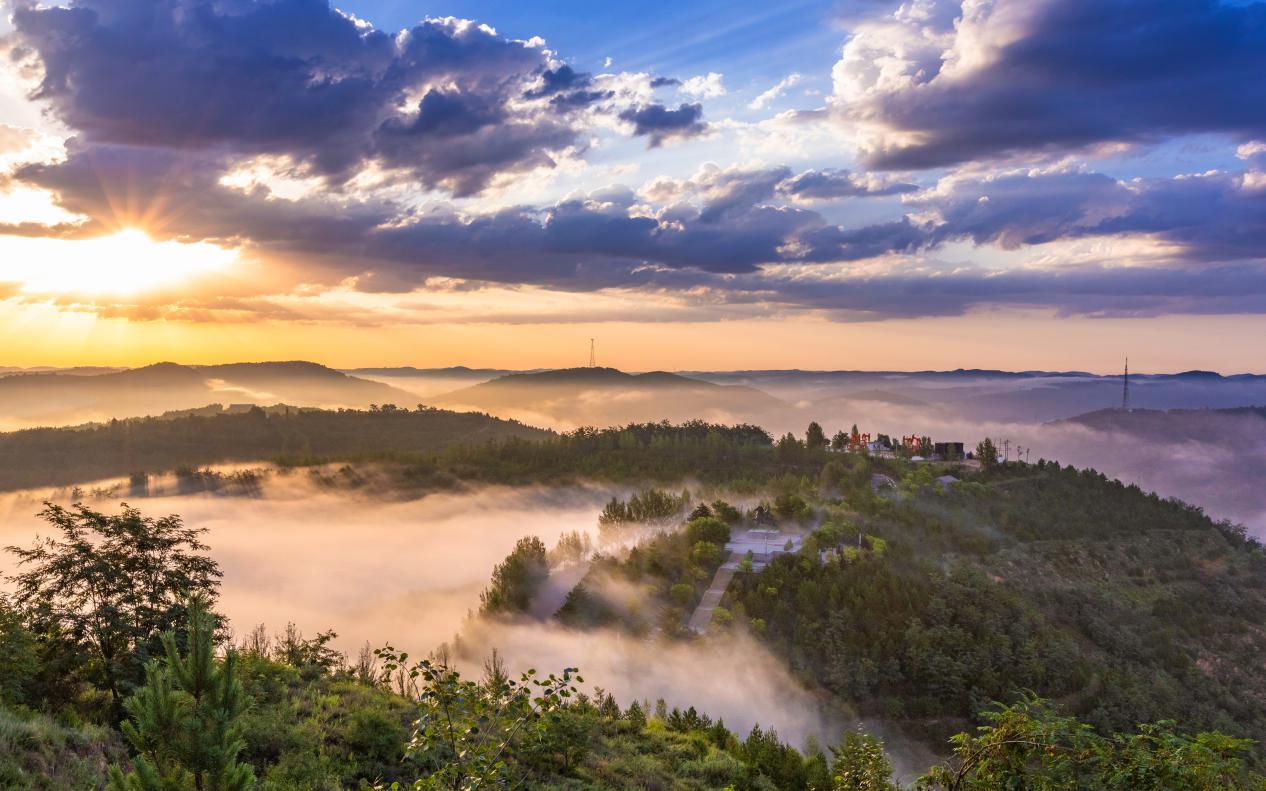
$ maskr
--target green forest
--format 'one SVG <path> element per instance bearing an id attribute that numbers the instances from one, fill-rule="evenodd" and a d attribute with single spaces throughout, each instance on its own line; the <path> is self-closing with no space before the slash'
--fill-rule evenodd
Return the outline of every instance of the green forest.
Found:
<path id="1" fill-rule="evenodd" d="M 66 428 L 42 428 L 0 433 L 0 490 L 74 484 L 115 477 L 143 476 L 228 462 L 256 462 L 315 463 L 319 461 L 433 451 L 455 444 L 510 438 L 537 440 L 551 436 L 551 432 L 477 413 L 461 413 L 422 407 L 410 410 L 387 404 L 367 410 L 319 410 L 279 406 L 226 413 L 214 408 Z"/>
<path id="2" fill-rule="evenodd" d="M 454 485 L 612 481 L 634 492 L 607 505 L 603 531 L 650 530 L 632 550 L 594 556 L 588 575 L 555 617 L 570 630 L 619 629 L 645 640 L 704 641 L 739 630 L 765 643 L 807 687 L 862 719 L 882 719 L 942 757 L 906 782 L 920 789 L 1263 789 L 1266 688 L 1259 671 L 1266 640 L 1266 553 L 1242 529 L 1098 474 L 1044 461 L 971 467 L 873 458 L 786 436 L 776 443 L 758 427 L 648 424 L 346 458 L 353 464 L 373 465 L 404 491 L 419 493 Z M 19 563 L 0 616 L 0 786 L 21 788 L 199 789 L 484 788 L 600 789 L 900 789 L 885 745 L 862 731 L 845 730 L 830 744 L 793 746 L 766 728 L 736 733 L 708 715 L 706 699 L 682 710 L 656 700 L 618 701 L 581 668 L 557 667 L 511 676 L 497 653 L 477 659 L 483 670 L 463 676 L 447 649 L 413 658 L 385 643 L 349 657 L 332 649 L 333 633 L 255 632 L 230 639 L 215 608 L 222 574 L 198 526 L 146 509 L 48 505 L 44 539 L 8 549 Z M 683 628 L 736 533 L 757 525 L 757 509 L 805 537 L 802 546 L 759 567 L 744 561 L 703 637 Z M 583 554 L 584 541 L 572 535 L 554 550 L 528 536 L 490 574 L 477 618 L 522 620 L 557 556 Z M 647 593 L 636 612 L 604 598 L 607 576 L 641 586 Z M 248 414 L 246 421 L 298 419 Z M 875 487 L 880 472 L 896 486 Z"/>

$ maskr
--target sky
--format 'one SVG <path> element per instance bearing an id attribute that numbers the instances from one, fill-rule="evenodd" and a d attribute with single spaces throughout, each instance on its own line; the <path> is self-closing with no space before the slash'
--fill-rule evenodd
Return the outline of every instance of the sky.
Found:
<path id="1" fill-rule="evenodd" d="M 402 365 L 530 368 L 585 364 L 592 337 L 601 363 L 629 369 L 942 369 L 964 367 L 1116 371 L 1127 354 L 1136 370 L 1261 372 L 1266 304 L 1266 3 L 1201 0 L 964 0 L 636 3 L 371 0 L 0 0 L 0 365 L 128 365 L 306 358 L 341 367 Z"/>

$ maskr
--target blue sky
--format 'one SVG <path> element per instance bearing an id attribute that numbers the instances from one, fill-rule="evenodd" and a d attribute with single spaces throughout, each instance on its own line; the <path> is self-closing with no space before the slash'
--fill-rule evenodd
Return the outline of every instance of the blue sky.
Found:
<path id="1" fill-rule="evenodd" d="M 964 365 L 1007 364 L 993 349 L 1001 332 L 1056 338 L 1078 322 L 1097 321 L 1121 340 L 1050 352 L 1050 367 L 1094 368 L 1085 358 L 1143 344 L 1165 366 L 1190 367 L 1232 319 L 1250 335 L 1266 326 L 1266 3 L 1210 0 L 862 0 L 824 3 L 330 2 L 323 0 L 7 0 L 0 79 L 0 253 L 78 268 L 93 245 L 128 231 L 203 263 L 223 251 L 226 262 L 156 286 L 126 260 L 101 263 L 137 286 L 124 293 L 50 288 L 31 262 L 0 271 L 0 320 L 42 311 L 127 323 L 129 338 L 277 328 L 261 348 L 288 351 L 306 327 L 369 333 L 375 327 L 424 339 L 441 326 L 454 345 L 423 347 L 435 360 L 501 348 L 495 339 L 619 329 L 631 347 L 670 324 L 682 339 L 831 338 L 817 354 L 825 368 L 846 348 L 878 331 L 919 341 L 866 346 L 881 368 L 899 353 L 915 367 L 936 367 L 947 334 L 916 322 L 959 326 Z M 1217 347 L 1224 367 L 1250 368 L 1256 361 L 1248 346 Z"/>
<path id="2" fill-rule="evenodd" d="M 343 3 L 342 7 L 383 27 L 401 29 L 427 16 L 457 16 L 487 22 L 506 35 L 518 38 L 540 36 L 578 68 L 597 72 L 609 56 L 614 68 L 688 75 L 718 71 L 730 76 L 736 87 L 766 83 L 771 76 L 795 72 L 815 74 L 825 83 L 838 54 L 845 18 L 870 4 L 859 6 L 835 2 L 765 2 L 705 0 L 625 3 L 611 2 L 415 2 L 407 0 L 375 0 Z"/>

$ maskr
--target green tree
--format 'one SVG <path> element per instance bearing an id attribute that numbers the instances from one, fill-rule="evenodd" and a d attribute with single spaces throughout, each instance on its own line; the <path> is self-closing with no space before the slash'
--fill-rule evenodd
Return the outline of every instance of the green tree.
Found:
<path id="1" fill-rule="evenodd" d="M 900 787 L 892 779 L 893 769 L 884 751 L 882 742 L 870 735 L 859 731 L 847 731 L 839 747 L 833 748 L 834 760 L 832 771 L 832 790 L 837 791 L 899 791 Z"/>
<path id="2" fill-rule="evenodd" d="M 190 595 L 212 600 L 221 575 L 216 562 L 201 554 L 208 548 L 198 539 L 205 530 L 185 527 L 176 514 L 155 520 L 124 504 L 119 515 L 102 514 L 77 503 L 69 509 L 46 502 L 39 516 L 55 528 L 60 536 L 39 539 L 31 549 L 8 547 L 25 571 L 12 577 L 16 584 L 14 600 L 35 632 L 54 631 L 72 635 L 96 661 L 93 666 L 101 684 L 111 695 L 116 717 L 122 719 L 122 701 L 133 686 L 140 682 L 146 660 L 162 651 L 161 636 L 186 619 L 186 600 Z"/>
<path id="3" fill-rule="evenodd" d="M 818 422 L 814 421 L 808 425 L 805 436 L 805 446 L 811 450 L 819 450 L 828 446 L 828 440 L 821 426 Z"/>
<path id="4" fill-rule="evenodd" d="M 838 451 L 842 451 L 847 448 L 849 441 L 849 435 L 843 431 L 837 431 L 835 435 L 831 438 L 830 446 L 832 450 Z"/>
<path id="5" fill-rule="evenodd" d="M 131 718 L 121 725 L 125 736 L 135 751 L 131 772 L 125 774 L 118 766 L 110 768 L 109 791 L 243 791 L 255 785 L 252 767 L 236 759 L 245 745 L 238 719 L 249 705 L 236 674 L 236 653 L 228 650 L 222 663 L 215 660 L 215 618 L 208 610 L 205 598 L 195 597 L 189 601 L 185 653 L 179 649 L 174 631 L 162 634 L 166 660 L 150 662 L 146 668 L 146 682 L 124 705 Z"/>
<path id="6" fill-rule="evenodd" d="M 730 541 L 731 535 L 730 526 L 716 517 L 704 517 L 692 520 L 687 524 L 685 535 L 689 546 L 693 547 L 700 541 L 723 546 Z"/>
<path id="7" fill-rule="evenodd" d="M 565 668 L 561 674 L 538 679 L 535 669 L 525 672 L 517 680 L 502 677 L 494 684 L 465 681 L 458 672 L 441 663 L 423 660 L 406 667 L 408 655 L 388 646 L 374 652 L 383 661 L 382 670 L 385 681 L 400 669 L 421 686 L 417 701 L 420 708 L 414 734 L 406 748 L 406 758 L 420 764 L 426 774 L 411 785 L 414 790 L 449 789 L 460 791 L 505 784 L 511 771 L 510 762 L 518 752 L 532 752 L 536 746 L 546 742 L 556 749 L 554 727 L 560 724 L 563 709 L 576 693 L 575 683 L 584 683 L 575 668 Z"/>
<path id="8" fill-rule="evenodd" d="M 988 471 L 994 469 L 997 465 L 997 449 L 991 439 L 987 437 L 979 442 L 976 448 L 975 455 L 981 466 L 981 470 Z"/>
<path id="9" fill-rule="evenodd" d="M 549 566 L 545 544 L 536 536 L 528 536 L 520 539 L 505 560 L 494 568 L 490 587 L 481 593 L 481 611 L 486 614 L 523 612 L 527 610 L 534 596 L 549 575 Z"/>
<path id="10" fill-rule="evenodd" d="M 787 433 L 778 440 L 775 447 L 777 457 L 780 462 L 785 463 L 795 463 L 801 460 L 803 454 L 804 448 L 803 444 L 792 433 Z"/>
<path id="11" fill-rule="evenodd" d="M 35 636 L 22 623 L 19 613 L 8 605 L 4 598 L 0 596 L 0 703 L 23 703 L 26 697 L 27 687 L 39 671 L 39 658 L 37 653 Z"/>
<path id="12" fill-rule="evenodd" d="M 1236 739 L 1214 732 L 1191 736 L 1175 732 L 1172 721 L 1141 725 L 1136 735 L 1102 736 L 1075 718 L 1060 714 L 1049 702 L 1031 696 L 1019 702 L 986 713 L 987 723 L 974 734 L 960 733 L 951 740 L 956 747 L 950 762 L 934 768 L 919 781 L 918 788 L 928 791 L 990 791 L 1001 788 L 1020 788 L 1047 791 L 1088 788 L 1116 791 L 1214 791 L 1218 789 L 1266 789 L 1266 779 L 1248 771 L 1244 759 L 1252 740 Z"/>

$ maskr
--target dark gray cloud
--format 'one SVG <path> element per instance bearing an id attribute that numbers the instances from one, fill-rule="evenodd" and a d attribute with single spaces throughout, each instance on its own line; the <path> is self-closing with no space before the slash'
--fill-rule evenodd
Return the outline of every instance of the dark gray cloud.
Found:
<path id="1" fill-rule="evenodd" d="M 701 104 L 629 103 L 617 81 L 578 72 L 543 50 L 462 21 L 427 21 L 393 37 L 345 17 L 320 0 L 79 0 L 69 7 L 21 6 L 15 13 L 14 41 L 20 56 L 44 67 L 38 96 L 74 133 L 63 160 L 18 168 L 12 181 L 50 190 L 64 209 L 91 218 L 83 225 L 0 227 L 4 234 L 90 236 L 135 223 L 159 237 L 241 244 L 276 260 L 301 261 L 313 280 L 332 282 L 353 275 L 363 290 L 408 291 L 434 276 L 585 291 L 605 287 L 703 291 L 719 303 L 797 306 L 848 316 L 954 315 L 984 304 L 1021 304 L 1089 315 L 1264 311 L 1262 263 L 1266 242 L 1266 181 L 1247 154 L 1248 171 L 1126 181 L 1079 170 L 1023 171 L 945 178 L 934 189 L 847 170 L 703 169 L 692 180 L 670 182 L 656 197 L 614 187 L 542 206 L 514 206 L 488 213 L 417 207 L 347 187 L 371 163 L 385 166 L 396 179 L 466 197 L 509 174 L 552 165 L 559 153 L 581 146 L 583 127 L 597 112 L 620 118 L 653 146 L 706 133 Z M 1088 17 L 1082 0 L 1070 0 L 1061 11 L 1042 1 L 1024 16 L 1027 33 L 1002 49 L 998 61 L 1016 65 L 1016 80 L 1066 106 L 1048 139 L 1028 138 L 1008 122 L 979 137 L 981 149 L 964 148 L 953 141 L 1004 110 L 1025 111 L 988 65 L 960 79 L 982 85 L 982 99 L 961 95 L 931 79 L 907 90 L 930 97 L 923 145 L 930 151 L 1006 152 L 1028 139 L 1036 146 L 1072 144 L 1069 98 L 1076 87 L 1090 97 L 1085 117 L 1111 139 L 1127 126 L 1105 123 L 1126 111 L 1103 109 L 1109 85 L 1129 109 L 1144 73 L 1135 62 L 1144 39 L 1122 39 L 1122 79 L 1103 77 L 1111 50 L 1095 49 L 1073 72 L 1054 70 L 1076 41 L 1094 41 L 1094 30 L 1135 30 L 1116 0 L 1103 4 L 1102 19 Z M 933 250 L 961 240 L 1009 250 L 1056 241 L 1109 236 L 1144 236 L 1164 245 L 1165 255 L 1140 265 L 998 270 L 928 262 Z M 1258 10 L 1162 0 L 1151 36 L 1170 41 L 1175 7 L 1216 16 L 1226 44 L 1197 64 L 1190 48 L 1176 50 L 1174 67 L 1151 58 L 1165 87 L 1227 66 L 1224 56 L 1262 32 Z M 220 183 L 223 176 L 255 154 L 289 157 L 297 175 L 321 176 L 324 187 L 302 200 L 283 200 L 259 187 L 245 191 Z M 857 211 L 858 200 L 815 212 L 808 202 L 898 195 L 908 214 Z M 881 96 L 877 107 L 899 119 L 905 90 Z M 969 110 L 948 110 L 944 91 Z M 1226 18 L 1248 26 L 1231 36 Z M 1030 31 L 1054 32 L 1043 44 Z M 1155 129 L 1175 131 L 1155 115 Z M 852 263 L 887 256 L 882 265 Z M 1240 108 L 1240 121 L 1259 110 Z"/>
<path id="2" fill-rule="evenodd" d="M 929 16 L 907 15 L 908 38 L 894 37 L 892 29 L 864 32 L 851 44 L 861 57 L 837 67 L 868 90 L 860 95 L 843 90 L 844 112 L 906 134 L 905 140 L 884 142 L 867 152 L 867 164 L 882 169 L 927 168 L 1035 151 L 1067 150 L 1107 141 L 1148 142 L 1188 133 L 1225 133 L 1243 140 L 1266 132 L 1266 4 L 1197 0 L 1001 0 L 962 12 L 957 4 L 941 0 Z M 929 40 L 924 28 L 930 24 L 952 36 L 968 53 L 1001 41 L 983 66 L 943 74 L 945 46 L 938 44 L 916 59 L 910 52 Z M 871 63 L 883 61 L 886 52 L 893 63 L 910 62 L 908 79 L 879 83 Z"/>
<path id="3" fill-rule="evenodd" d="M 892 222 L 849 227 L 827 222 L 818 212 L 771 203 L 783 185 L 796 178 L 784 168 L 743 171 L 706 170 L 687 184 L 676 184 L 659 212 L 647 216 L 644 201 L 628 189 L 611 188 L 543 207 L 513 207 L 467 218 L 448 212 L 421 214 L 387 201 L 277 200 L 261 188 L 245 193 L 219 184 L 223 161 L 139 146 L 73 146 L 66 162 L 25 167 L 16 178 L 57 192 L 67 209 L 100 219 L 85 227 L 62 227 L 63 234 L 93 235 L 109 228 L 112 213 L 124 206 L 147 207 L 156 235 L 250 245 L 255 251 L 302 262 L 312 278 L 324 271 L 328 282 L 355 275 L 365 291 L 408 291 L 434 275 L 507 284 L 534 284 L 575 291 L 620 287 L 686 292 L 703 289 L 711 300 L 738 305 L 758 303 L 823 310 L 839 318 L 955 315 L 986 304 L 1043 307 L 1069 314 L 1131 316 L 1188 313 L 1266 312 L 1266 272 L 1259 255 L 1266 242 L 1266 190 L 1253 190 L 1243 174 L 1213 174 L 1122 183 L 1100 174 L 1079 172 L 1017 173 L 986 179 L 956 179 L 907 200 L 919 212 Z M 957 239 L 1005 247 L 1120 233 L 1141 234 L 1174 245 L 1169 262 L 1130 266 L 1088 265 L 1000 270 L 929 263 L 891 264 L 873 274 L 850 272 L 846 263 L 894 253 L 918 254 Z M 769 264 L 828 264 L 825 269 L 768 270 Z"/>
<path id="4" fill-rule="evenodd" d="M 1175 245 L 1174 258 L 1196 265 L 1259 258 L 1266 247 L 1266 180 L 1258 173 L 1211 172 L 1174 178 L 1152 178 L 1121 182 L 1099 173 L 1063 172 L 1007 174 L 989 178 L 952 180 L 946 188 L 915 199 L 914 205 L 938 212 L 944 223 L 926 230 L 925 245 L 966 238 L 978 244 L 989 244 L 1011 249 L 1063 239 L 1131 234 L 1146 235 Z"/>
<path id="5" fill-rule="evenodd" d="M 681 80 L 676 78 L 664 77 L 656 77 L 651 79 L 650 86 L 653 89 L 662 87 L 677 86 L 681 84 Z"/>
<path id="6" fill-rule="evenodd" d="M 648 136 L 650 148 L 658 147 L 668 140 L 699 136 L 707 131 L 707 124 L 702 121 L 703 111 L 701 103 L 681 103 L 677 109 L 671 109 L 660 103 L 653 103 L 627 109 L 619 114 L 620 119 L 633 124 L 635 136 Z"/>
<path id="7" fill-rule="evenodd" d="M 243 156 L 266 154 L 288 157 L 336 187 L 374 162 L 399 171 L 422 186 L 445 188 L 461 196 L 479 192 L 495 175 L 551 166 L 557 153 L 578 143 L 584 124 L 576 113 L 614 94 L 591 89 L 592 78 L 565 65 L 552 66 L 544 49 L 498 36 L 488 28 L 464 21 L 430 19 L 394 36 L 351 20 L 321 0 L 293 0 L 210 2 L 203 0 L 76 0 L 67 7 L 19 6 L 13 14 L 15 51 L 44 72 L 36 95 L 87 144 L 140 146 Z"/>
<path id="8" fill-rule="evenodd" d="M 976 269 L 937 271 L 918 269 L 873 276 L 822 281 L 803 278 L 752 278 L 728 285 L 732 293 L 804 308 L 822 309 L 840 320 L 957 316 L 976 308 L 1003 306 L 1050 309 L 1063 316 L 1078 315 L 1096 317 L 1149 317 L 1172 314 L 1258 314 L 1266 312 L 1266 268 L 1257 263 L 1196 269 L 1177 267 L 1115 267 L 1101 265 L 995 271 Z"/>
<path id="9" fill-rule="evenodd" d="M 540 86 L 530 90 L 524 95 L 528 98 L 549 97 L 552 106 L 567 109 L 581 109 L 600 102 L 613 99 L 616 95 L 614 91 L 592 89 L 593 82 L 592 75 L 577 72 L 567 65 L 562 65 L 554 69 L 548 69 L 542 74 Z"/>

